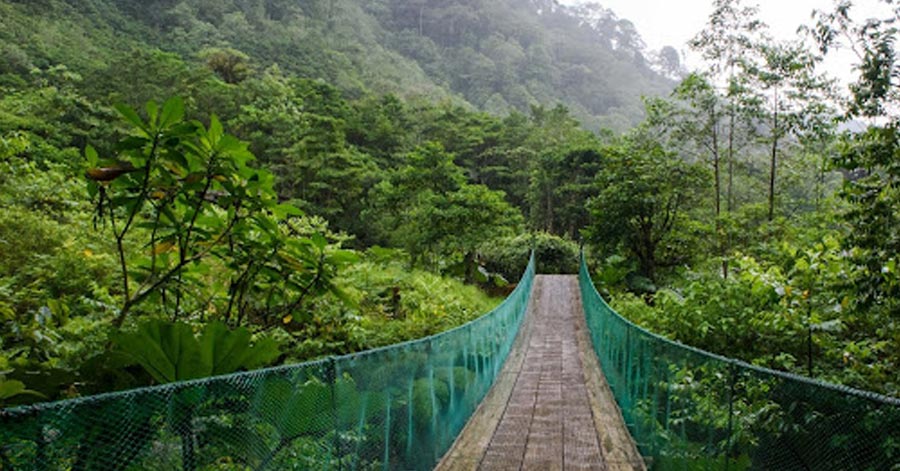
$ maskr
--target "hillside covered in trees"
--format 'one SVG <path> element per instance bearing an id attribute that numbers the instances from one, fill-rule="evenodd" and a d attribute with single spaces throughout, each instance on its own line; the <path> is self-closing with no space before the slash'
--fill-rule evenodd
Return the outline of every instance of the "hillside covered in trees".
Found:
<path id="1" fill-rule="evenodd" d="M 897 129 L 896 6 L 882 22 L 859 22 L 851 7 L 818 13 L 805 43 L 770 38 L 755 11 L 737 0 L 716 0 L 707 26 L 690 45 L 706 60 L 703 67 L 681 77 L 676 54 L 646 52 L 630 24 L 598 6 L 564 8 L 553 1 L 162 0 L 0 1 L 0 401 L 5 405 L 69 397 L 351 352 L 444 331 L 481 315 L 512 287 L 533 247 L 543 272 L 575 272 L 579 244 L 589 253 L 596 284 L 624 315 L 675 340 L 758 364 L 896 396 L 899 332 Z M 181 345 L 210 345 L 220 341 L 235 347 L 239 360 L 168 376 L 150 353 Z M 839 40 L 852 41 L 860 55 L 859 80 L 843 91 L 816 67 Z M 858 133 L 839 131 L 848 120 L 866 123 Z"/>
<path id="2" fill-rule="evenodd" d="M 227 82 L 238 82 L 249 70 L 263 70 L 276 64 L 287 73 L 328 82 L 351 97 L 391 92 L 405 98 L 450 99 L 496 114 L 527 111 L 534 103 L 550 107 L 563 102 L 588 129 L 613 128 L 622 131 L 642 118 L 641 96 L 666 94 L 674 84 L 660 73 L 678 71 L 678 56 L 671 50 L 664 61 L 652 61 L 633 25 L 598 5 L 573 8 L 559 6 L 555 0 L 452 1 L 258 0 L 153 0 L 149 1 L 109 0 L 71 1 L 51 0 L 43 1 L 4 2 L 2 9 L 2 54 L 7 68 L 25 69 L 63 63 L 97 87 L 96 91 L 125 98 L 136 90 L 152 91 L 153 81 L 167 80 L 139 68 L 148 64 L 131 55 L 153 48 L 172 53 L 187 61 L 217 61 L 216 73 Z M 129 78 L 127 85 L 110 83 L 111 76 Z"/>

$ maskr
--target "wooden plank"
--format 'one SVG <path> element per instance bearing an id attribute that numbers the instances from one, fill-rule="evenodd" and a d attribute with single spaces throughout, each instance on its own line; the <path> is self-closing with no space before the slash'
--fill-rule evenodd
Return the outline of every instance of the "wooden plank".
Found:
<path id="1" fill-rule="evenodd" d="M 578 351 L 581 358 L 596 428 L 598 432 L 607 464 L 610 470 L 620 471 L 646 471 L 646 465 L 637 448 L 636 444 L 628 431 L 621 413 L 599 364 L 598 359 L 594 350 L 584 315 L 576 316 L 575 329 L 579 347 Z M 580 289 L 574 294 L 578 299 L 578 304 L 581 305 Z"/>
<path id="2" fill-rule="evenodd" d="M 536 301 L 541 295 L 541 287 L 539 283 L 534 283 L 529 306 L 519 332 L 504 366 L 491 389 L 457 438 L 454 444 L 434 469 L 444 471 L 467 470 L 476 469 L 485 457 L 485 453 L 503 416 L 526 357 L 527 347 L 531 337 Z"/>
<path id="3" fill-rule="evenodd" d="M 645 470 L 644 464 L 623 422 L 594 355 L 586 329 L 576 277 L 543 275 L 536 278 L 529 311 L 509 358 L 493 388 L 436 469 L 443 470 L 505 470 L 516 469 L 565 470 Z"/>

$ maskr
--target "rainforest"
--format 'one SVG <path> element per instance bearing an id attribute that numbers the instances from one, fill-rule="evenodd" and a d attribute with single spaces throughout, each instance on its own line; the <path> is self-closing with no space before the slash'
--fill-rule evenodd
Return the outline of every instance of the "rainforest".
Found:
<path id="1" fill-rule="evenodd" d="M 566 7 L 553 0 L 226 0 L 1 0 L 0 19 L 0 406 L 15 406 L 193 379 L 350 353 L 431 335 L 465 324 L 494 308 L 514 289 L 533 249 L 542 273 L 576 273 L 583 247 L 594 283 L 617 311 L 640 325 L 679 342 L 758 365 L 892 396 L 900 396 L 900 165 L 900 77 L 895 50 L 900 8 L 888 0 L 887 17 L 866 20 L 847 3 L 816 12 L 797 42 L 774 39 L 749 3 L 719 0 L 690 46 L 704 61 L 690 71 L 673 50 L 650 51 L 631 23 L 598 5 Z M 852 83 L 843 84 L 821 73 L 820 61 L 841 44 L 859 53 Z M 182 363 L 174 350 L 199 354 L 212 345 L 227 346 L 232 355 Z"/>

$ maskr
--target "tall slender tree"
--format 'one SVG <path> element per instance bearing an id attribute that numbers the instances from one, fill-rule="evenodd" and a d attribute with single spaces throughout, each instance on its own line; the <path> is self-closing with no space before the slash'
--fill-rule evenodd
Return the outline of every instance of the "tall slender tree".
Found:
<path id="1" fill-rule="evenodd" d="M 754 66 L 759 57 L 754 52 L 768 26 L 758 18 L 759 11 L 757 6 L 744 6 L 741 0 L 714 0 L 714 11 L 710 14 L 706 27 L 688 43 L 693 50 L 700 52 L 707 65 L 705 72 L 716 86 L 723 87 L 725 100 L 724 111 L 727 121 L 723 138 L 727 142 L 724 153 L 728 174 L 726 196 L 726 210 L 730 211 L 734 209 L 734 176 L 735 152 L 739 150 L 739 127 L 742 122 L 740 118 L 755 101 L 752 95 L 752 89 L 748 87 L 746 71 Z M 745 130 L 753 129 L 747 126 Z"/>
<path id="2" fill-rule="evenodd" d="M 758 8 L 754 6 L 744 6 L 741 0 L 715 0 L 706 27 L 690 41 L 690 47 L 701 54 L 707 65 L 703 73 L 709 80 L 708 84 L 685 82 L 681 88 L 682 96 L 692 102 L 693 107 L 705 110 L 707 124 L 703 128 L 705 146 L 710 150 L 715 182 L 715 206 L 716 226 L 722 263 L 722 276 L 728 278 L 728 260 L 727 255 L 730 250 L 730 238 L 722 228 L 721 212 L 722 189 L 721 174 L 723 166 L 727 168 L 727 182 L 725 186 L 725 203 L 726 213 L 735 209 L 734 180 L 736 153 L 750 141 L 755 129 L 747 120 L 758 101 L 748 84 L 746 71 L 754 67 L 759 57 L 753 52 L 768 26 L 758 18 Z"/>
<path id="3" fill-rule="evenodd" d="M 900 67 L 897 38 L 900 33 L 900 6 L 894 0 L 882 0 L 884 15 L 861 22 L 854 19 L 850 1 L 840 1 L 833 12 L 817 12 L 817 23 L 813 31 L 823 54 L 839 48 L 847 48 L 856 53 L 858 78 L 850 87 L 850 96 L 845 104 L 846 118 L 860 120 L 867 125 L 864 131 L 844 136 L 840 154 L 834 163 L 848 175 L 841 195 L 850 206 L 843 216 L 851 229 L 846 243 L 858 268 L 852 281 L 854 290 L 869 322 L 897 338 L 900 324 L 879 319 L 878 313 L 886 313 L 895 320 L 900 318 L 900 279 L 898 272 L 900 245 L 900 134 Z"/>
<path id="4" fill-rule="evenodd" d="M 768 220 L 773 221 L 775 214 L 776 185 L 779 157 L 786 143 L 791 138 L 797 138 L 805 133 L 818 128 L 822 122 L 830 118 L 830 110 L 825 106 L 827 91 L 830 87 L 830 81 L 823 76 L 816 73 L 816 65 L 821 61 L 821 57 L 811 53 L 805 45 L 799 42 L 780 42 L 771 40 L 758 45 L 763 62 L 749 70 L 755 85 L 765 97 L 763 119 L 767 121 L 769 154 L 768 198 Z"/>

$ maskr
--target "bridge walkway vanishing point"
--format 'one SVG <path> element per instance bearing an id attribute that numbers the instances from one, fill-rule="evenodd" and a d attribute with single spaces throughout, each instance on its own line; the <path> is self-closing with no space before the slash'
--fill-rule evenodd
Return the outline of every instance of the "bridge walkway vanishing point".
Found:
<path id="1" fill-rule="evenodd" d="M 519 469 L 552 470 L 577 469 L 612 470 L 645 470 L 644 464 L 624 423 L 618 407 L 601 371 L 588 334 L 576 276 L 543 275 L 536 277 L 528 312 L 509 357 L 494 386 L 436 469 L 441 470 L 515 470 Z"/>

